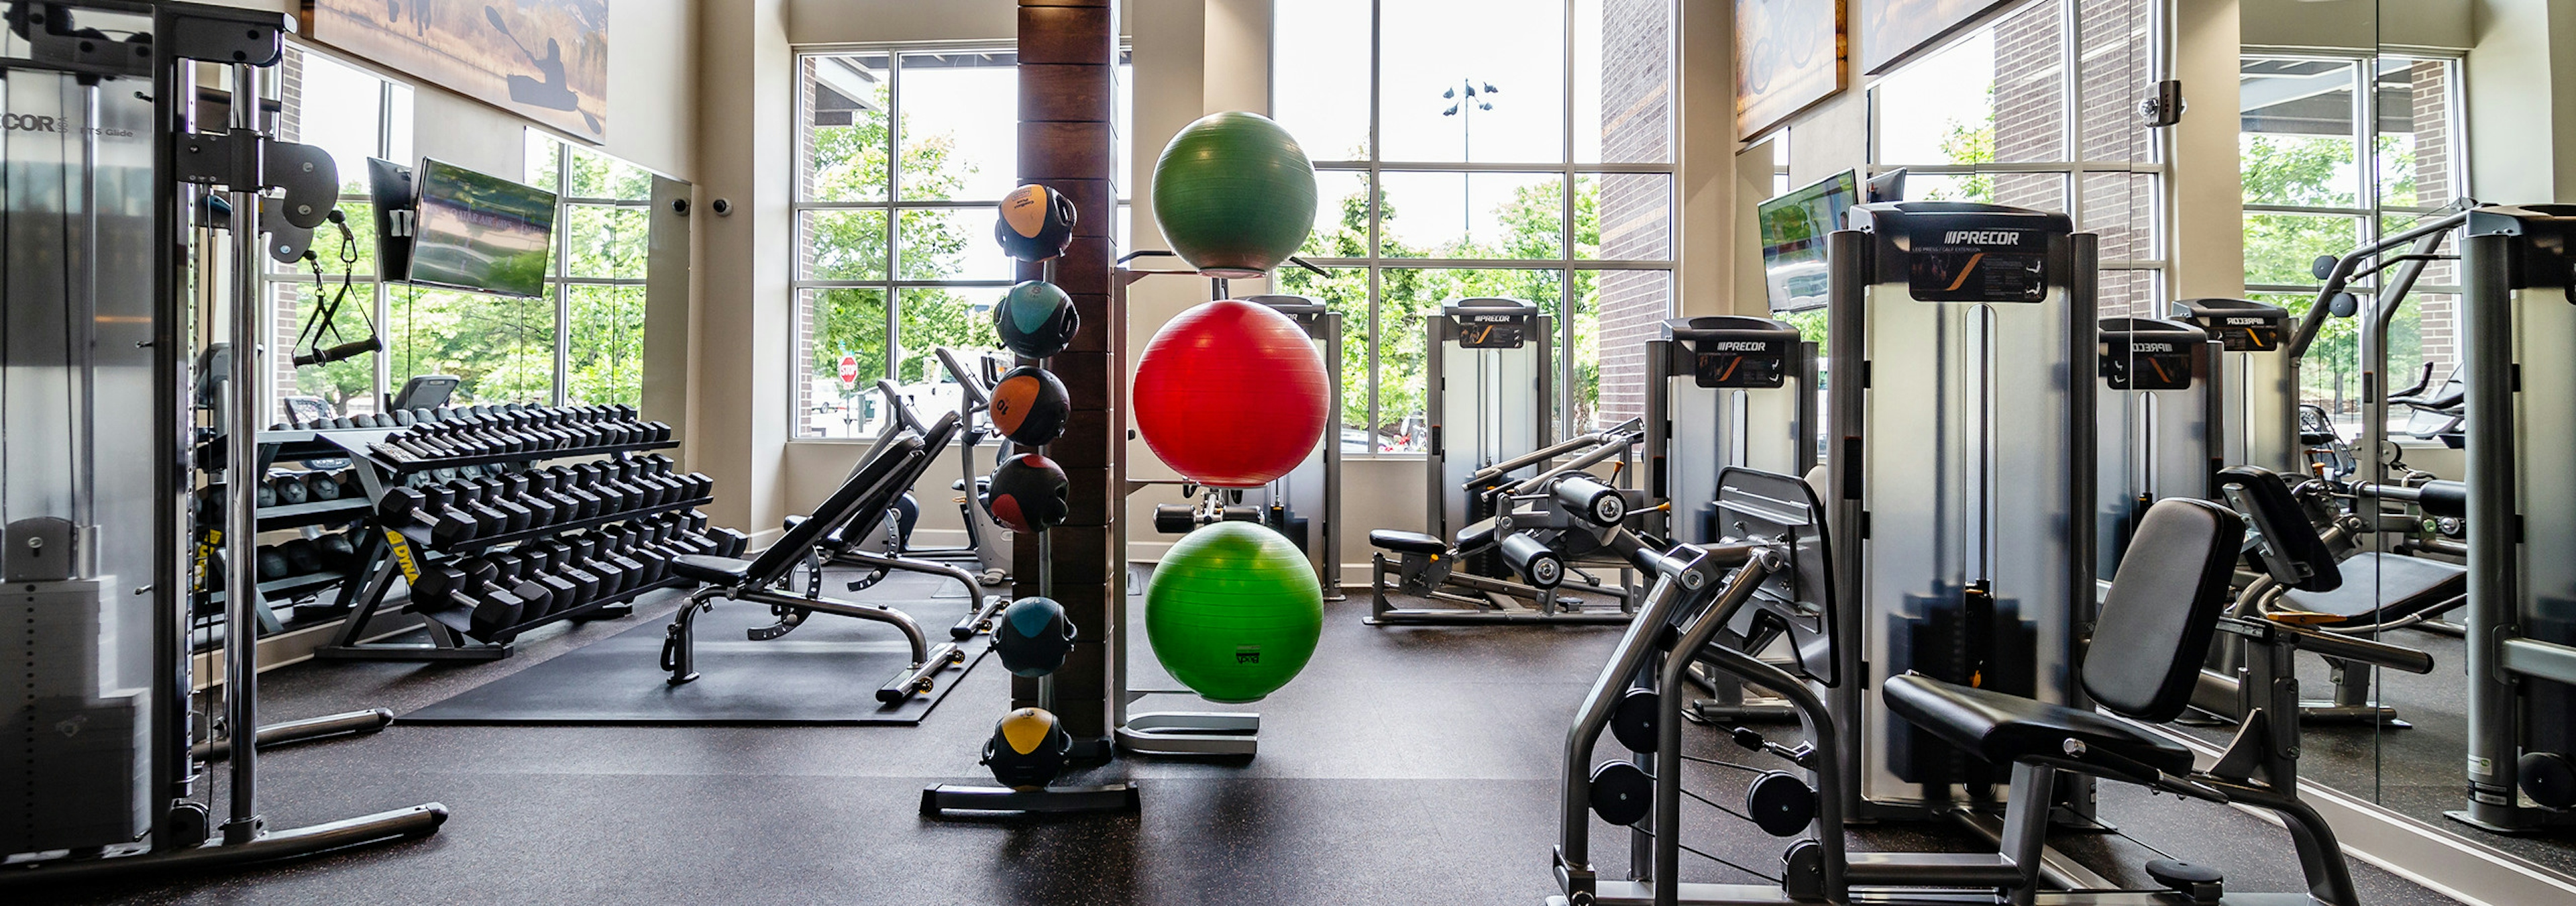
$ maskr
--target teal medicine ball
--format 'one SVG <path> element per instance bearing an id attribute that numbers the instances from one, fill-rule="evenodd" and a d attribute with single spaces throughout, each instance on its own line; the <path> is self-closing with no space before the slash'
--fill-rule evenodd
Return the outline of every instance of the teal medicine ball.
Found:
<path id="1" fill-rule="evenodd" d="M 1049 598 L 1032 596 L 1014 601 L 1003 611 L 993 631 L 993 648 L 1007 670 L 1018 676 L 1037 677 L 1050 674 L 1062 666 L 1075 636 L 1075 630 L 1062 606 Z"/>
<path id="2" fill-rule="evenodd" d="M 1004 346 L 1017 355 L 1028 358 L 1046 358 L 1062 352 L 1068 347 L 1079 327 L 1079 315 L 1068 295 L 1053 283 L 1032 279 L 1013 286 L 994 307 L 993 313 L 997 332 Z"/>
<path id="3" fill-rule="evenodd" d="M 1151 195 L 1156 222 L 1175 253 L 1192 267 L 1212 277 L 1241 278 L 1260 276 L 1279 266 L 1302 246 L 1312 229 L 1317 206 L 1317 186 L 1311 161 L 1290 133 L 1269 118 L 1249 112 L 1223 112 L 1203 117 L 1180 130 L 1165 148 L 1154 167 Z"/>

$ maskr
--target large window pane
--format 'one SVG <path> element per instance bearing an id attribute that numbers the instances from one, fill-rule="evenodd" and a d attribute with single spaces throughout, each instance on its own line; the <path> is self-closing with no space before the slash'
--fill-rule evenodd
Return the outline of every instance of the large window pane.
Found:
<path id="1" fill-rule="evenodd" d="M 1573 48 L 1574 156 L 1578 163 L 1668 163 L 1671 159 L 1674 94 L 1673 5 L 1670 0 L 1575 0 Z"/>
<path id="2" fill-rule="evenodd" d="M 1565 4 L 1560 0 L 1497 0 L 1466 6 L 1438 0 L 1382 0 L 1379 103 L 1383 160 L 1551 163 L 1565 160 Z"/>
<path id="3" fill-rule="evenodd" d="M 891 143 L 887 113 L 892 98 L 888 56 L 884 54 L 814 55 L 802 58 L 798 159 L 800 163 L 799 198 L 817 201 L 885 201 Z"/>
<path id="4" fill-rule="evenodd" d="M 571 149 L 570 197 L 586 199 L 646 200 L 651 197 L 651 173 L 642 168 L 583 147 L 576 146 Z"/>
<path id="5" fill-rule="evenodd" d="M 2353 207 L 2361 199 L 2359 159 L 2355 147 L 2354 64 L 2348 61 L 2254 58 L 2243 61 L 2240 94 L 2240 166 L 2246 203 L 2253 204 Z"/>
<path id="6" fill-rule="evenodd" d="M 989 208 L 908 210 L 899 213 L 899 261 L 897 271 L 901 279 L 913 281 L 989 281 L 1010 280 L 1014 274 L 1011 260 L 992 239 L 994 216 Z"/>
<path id="7" fill-rule="evenodd" d="M 569 342 L 567 350 L 566 397 L 574 405 L 641 404 L 646 289 L 639 285 L 602 286 L 576 285 L 566 287 Z"/>
<path id="8" fill-rule="evenodd" d="M 998 199 L 1016 185 L 1017 119 L 1006 112 L 1017 110 L 1016 54 L 1005 52 L 980 53 L 911 53 L 901 56 L 899 90 L 902 197 L 907 200 Z"/>
<path id="9" fill-rule="evenodd" d="M 1380 451 L 1419 452 L 1427 441 L 1424 418 L 1426 395 L 1425 316 L 1438 312 L 1449 301 L 1472 297 L 1502 297 L 1534 302 L 1545 314 L 1558 315 L 1566 271 L 1555 269 L 1421 269 L 1387 268 L 1381 272 L 1378 414 L 1377 438 Z M 1578 279 L 1588 284 L 1593 274 L 1579 271 Z"/>
<path id="10" fill-rule="evenodd" d="M 1324 276 L 1299 268 L 1284 268 L 1274 274 L 1280 293 L 1313 297 L 1341 316 L 1342 360 L 1337 364 L 1341 381 L 1345 452 L 1372 453 L 1376 447 L 1368 441 L 1370 395 L 1369 366 L 1373 352 L 1369 311 L 1368 270 L 1362 267 L 1329 268 Z"/>
<path id="11" fill-rule="evenodd" d="M 896 379 L 904 385 L 948 380 L 934 350 L 941 346 L 965 349 L 992 349 L 1001 345 L 992 320 L 992 308 L 1004 290 L 993 288 L 949 288 L 904 289 L 899 298 L 900 328 Z"/>
<path id="12" fill-rule="evenodd" d="M 344 194 L 366 192 L 366 159 L 379 154 L 383 80 L 318 54 L 298 50 L 290 52 L 282 102 L 281 132 L 286 140 L 322 147 L 333 158 Z"/>
<path id="13" fill-rule="evenodd" d="M 1874 161 L 1883 164 L 1972 164 L 1990 162 L 2048 162 L 2068 159 L 2065 55 L 2066 29 L 2058 3 L 2034 3 L 1936 53 L 1881 79 L 1872 91 L 1872 112 L 1876 129 Z"/>
<path id="14" fill-rule="evenodd" d="M 566 275 L 584 278 L 642 279 L 645 275 L 649 242 L 649 210 L 638 207 L 618 207 L 578 204 L 565 206 L 562 228 L 566 231 L 568 255 L 564 263 Z"/>
<path id="15" fill-rule="evenodd" d="M 1573 285 L 1576 291 L 1573 356 L 1575 372 L 1576 431 L 1589 430 L 1644 416 L 1645 343 L 1660 336 L 1662 321 L 1674 316 L 1670 270 L 1577 272 Z"/>
<path id="16" fill-rule="evenodd" d="M 2313 260 L 2322 255 L 2340 255 L 2359 244 L 2364 223 L 2362 218 L 2331 214 L 2248 213 L 2244 215 L 2246 283 L 2261 285 L 2314 285 L 2318 282 L 2312 271 Z"/>
<path id="17" fill-rule="evenodd" d="M 882 210 L 824 210 L 803 212 L 800 216 L 800 278 L 823 280 L 881 280 L 887 277 L 887 216 Z"/>
<path id="18" fill-rule="evenodd" d="M 888 375 L 886 295 L 877 289 L 823 289 L 798 292 L 798 372 L 796 376 L 797 436 L 846 438 L 875 436 L 890 416 L 876 397 L 875 380 Z M 855 379 L 845 382 L 840 379 L 840 363 L 845 357 L 856 360 Z"/>
<path id="19" fill-rule="evenodd" d="M 1368 159 L 1370 43 L 1367 34 L 1371 0 L 1303 0 L 1275 7 L 1272 40 L 1273 68 L 1271 108 L 1275 118 L 1297 138 L 1309 157 L 1315 161 Z"/>
<path id="20" fill-rule="evenodd" d="M 403 285 L 394 287 L 387 338 L 395 387 L 416 374 L 448 374 L 462 380 L 455 397 L 468 402 L 539 402 L 551 400 L 554 386 L 555 307 L 551 297 L 525 299 L 444 291 Z"/>
<path id="21" fill-rule="evenodd" d="M 2098 234 L 2098 258 L 2103 262 L 2152 260 L 2162 257 L 2155 242 L 2158 211 L 2158 179 L 2151 174 L 2115 173 L 2086 173 L 2082 178 L 2081 220 L 2076 229 Z"/>
<path id="22" fill-rule="evenodd" d="M 1381 256 L 1393 258 L 1418 257 L 1525 259 L 1554 259 L 1563 256 L 1563 178 L 1552 174 L 1383 172 Z"/>
<path id="23" fill-rule="evenodd" d="M 1362 258 L 1369 256 L 1370 198 L 1367 173 L 1361 171 L 1320 170 L 1316 173 L 1318 202 L 1314 225 L 1299 253 L 1305 257 Z"/>
<path id="24" fill-rule="evenodd" d="M 374 285 L 368 281 L 353 282 L 343 297 L 338 278 L 319 285 L 306 279 L 274 279 L 269 288 L 278 310 L 278 322 L 288 333 L 279 339 L 292 346 L 289 356 L 317 345 L 304 334 L 309 320 L 336 297 L 341 301 L 330 323 L 322 330 L 318 345 L 326 348 L 370 336 L 368 316 L 374 305 Z M 279 412 L 269 414 L 269 421 L 281 420 L 289 406 L 283 397 L 317 398 L 333 416 L 375 412 L 374 383 L 375 355 L 367 354 L 333 363 L 292 368 L 291 379 L 274 389 L 281 399 Z"/>
<path id="25" fill-rule="evenodd" d="M 2154 134 L 2141 125 L 2138 108 L 2156 77 L 2152 72 L 2154 7 L 2136 0 L 2078 0 L 2081 12 L 2081 51 L 2079 55 L 2081 109 L 2078 123 L 2081 158 L 2088 161 L 2149 161 L 2155 158 Z"/>
<path id="26" fill-rule="evenodd" d="M 1672 258 L 1671 177 L 1666 174 L 1601 174 L 1577 176 L 1575 239 L 1575 259 L 1638 260 L 1666 260 Z"/>
<path id="27" fill-rule="evenodd" d="M 524 162 L 522 183 L 551 191 L 557 189 L 563 145 L 537 128 L 524 128 Z"/>

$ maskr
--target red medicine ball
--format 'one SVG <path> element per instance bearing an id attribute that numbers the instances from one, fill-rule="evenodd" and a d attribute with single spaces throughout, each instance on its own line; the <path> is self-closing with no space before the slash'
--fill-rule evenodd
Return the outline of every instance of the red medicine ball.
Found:
<path id="1" fill-rule="evenodd" d="M 1213 487 L 1256 487 L 1288 473 L 1306 458 L 1320 438 L 1332 400 L 1328 376 L 1317 348 L 1293 320 L 1266 306 L 1238 300 L 1218 300 L 1194 307 L 1164 325 L 1142 352 L 1131 391 L 1135 424 L 1152 451 L 1184 476 Z"/>

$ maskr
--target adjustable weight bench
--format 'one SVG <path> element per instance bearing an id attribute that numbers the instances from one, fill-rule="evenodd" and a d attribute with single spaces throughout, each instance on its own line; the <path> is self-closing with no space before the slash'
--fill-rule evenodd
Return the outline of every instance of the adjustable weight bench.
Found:
<path id="1" fill-rule="evenodd" d="M 820 537 L 808 563 L 816 588 L 821 580 L 821 567 L 829 563 L 870 568 L 873 573 L 848 583 L 847 590 L 858 591 L 874 585 L 892 571 L 914 572 L 953 580 L 963 587 L 971 604 L 967 614 L 949 629 L 949 636 L 960 643 L 989 630 L 1009 599 L 1002 595 L 983 595 L 977 577 L 955 563 L 898 554 L 899 545 L 890 539 L 885 552 L 868 551 L 859 546 L 871 528 L 885 525 L 892 516 L 892 502 L 883 513 L 864 513 Z M 924 449 L 917 463 L 895 480 L 899 498 L 933 467 L 944 451 L 967 428 L 957 414 L 950 413 L 922 428 Z M 763 640 L 784 635 L 803 620 L 803 611 L 786 611 L 778 625 L 761 631 Z M 791 530 L 811 517 L 788 516 L 784 525 Z M 900 414 L 905 409 L 890 395 Z"/>
<path id="2" fill-rule="evenodd" d="M 911 649 L 912 663 L 877 689 L 877 700 L 891 704 L 930 690 L 936 673 L 964 657 L 954 642 L 931 647 L 916 622 L 906 614 L 885 606 L 823 598 L 816 587 L 801 595 L 779 590 L 791 580 L 795 568 L 811 555 L 819 539 L 858 518 L 881 519 L 927 457 L 923 437 L 906 430 L 880 447 L 807 519 L 791 527 L 778 542 L 751 560 L 703 555 L 685 555 L 672 560 L 671 573 L 703 583 L 674 616 L 662 652 L 662 667 L 670 673 L 673 686 L 697 679 L 693 658 L 694 620 L 719 598 L 749 601 L 783 609 L 827 613 L 891 624 L 903 633 Z M 942 426 L 953 426 L 954 414 L 942 419 Z M 757 641 L 762 630 L 751 630 L 750 636 Z"/>

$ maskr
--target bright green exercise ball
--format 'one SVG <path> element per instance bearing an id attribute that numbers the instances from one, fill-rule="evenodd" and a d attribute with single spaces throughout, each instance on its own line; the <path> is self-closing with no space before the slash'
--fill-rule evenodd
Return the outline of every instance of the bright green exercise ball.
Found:
<path id="1" fill-rule="evenodd" d="M 1159 661 L 1176 680 L 1213 702 L 1240 703 L 1259 700 L 1289 682 L 1311 658 L 1322 628 L 1322 594 L 1314 569 L 1292 542 L 1266 527 L 1246 522 L 1221 522 L 1189 532 L 1170 548 L 1153 572 L 1146 589 L 1145 618 L 1149 642 Z"/>
<path id="2" fill-rule="evenodd" d="M 1287 130 L 1264 116 L 1247 112 L 1221 112 L 1201 118 L 1177 133 L 1156 162 L 1152 186 L 1154 213 L 1165 239 L 1187 264 L 1214 277 L 1255 277 L 1273 270 L 1301 247 L 1313 227 L 1318 193 L 1310 160 Z"/>

